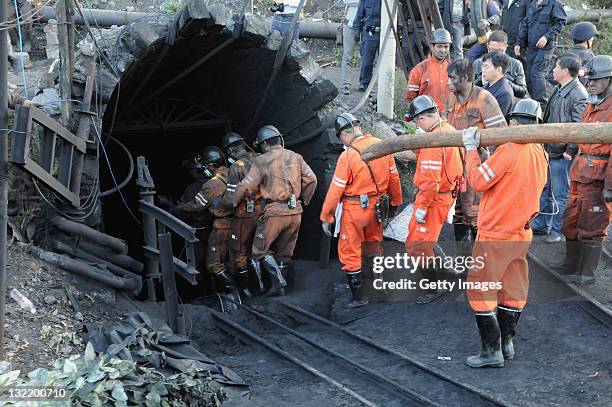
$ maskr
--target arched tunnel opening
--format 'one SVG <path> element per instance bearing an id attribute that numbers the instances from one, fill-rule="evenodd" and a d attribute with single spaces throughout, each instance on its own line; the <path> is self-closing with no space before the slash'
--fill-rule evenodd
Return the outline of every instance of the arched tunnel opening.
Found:
<path id="1" fill-rule="evenodd" d="M 307 46 L 301 41 L 293 44 L 265 99 L 264 90 L 268 84 L 281 39 L 276 33 L 268 35 L 264 22 L 255 17 L 245 19 L 244 32 L 236 39 L 236 15 L 219 24 L 221 12 L 205 8 L 203 4 L 195 2 L 186 7 L 164 33 L 162 27 L 153 27 L 146 22 L 135 23 L 130 39 L 147 38 L 150 43 L 141 55 L 126 70 L 113 92 L 103 117 L 102 136 L 113 170 L 114 180 L 105 164 L 101 164 L 101 189 L 107 190 L 122 182 L 130 167 L 125 151 L 118 146 L 122 144 L 130 151 L 135 166 L 136 157 L 145 156 L 158 195 L 164 195 L 175 203 L 193 180 L 183 162 L 192 158 L 206 146 L 219 145 L 222 135 L 231 130 L 243 135 L 250 145 L 260 127 L 267 124 L 274 124 L 283 134 L 288 147 L 303 155 L 318 177 L 318 189 L 312 204 L 305 208 L 294 259 L 319 259 L 319 245 L 313 245 L 320 235 L 319 214 L 326 187 L 325 176 L 333 166 L 335 156 L 327 133 L 322 130 L 321 109 L 337 95 L 337 90 L 331 82 L 318 79 L 318 67 L 309 54 Z M 102 209 L 105 232 L 128 241 L 131 256 L 142 259 L 143 231 L 139 223 L 137 175 L 134 167 L 134 177 L 121 191 L 103 198 Z M 208 274 L 206 270 L 199 270 L 202 275 Z"/>

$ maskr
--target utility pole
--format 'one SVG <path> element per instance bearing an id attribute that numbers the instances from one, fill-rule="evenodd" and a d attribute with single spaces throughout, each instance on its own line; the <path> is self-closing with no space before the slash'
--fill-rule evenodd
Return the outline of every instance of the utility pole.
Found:
<path id="1" fill-rule="evenodd" d="M 377 104 L 377 112 L 384 115 L 388 118 L 393 118 L 394 103 L 396 43 L 393 30 L 390 26 L 397 27 L 397 0 L 382 0 L 383 4 L 381 12 L 381 32 L 379 56 L 379 63 L 381 67 L 379 71 L 378 81 Z M 393 18 L 390 19 L 384 5 L 385 1 L 389 7 Z M 386 34 L 388 38 L 386 40 L 382 37 Z"/>
<path id="2" fill-rule="evenodd" d="M 4 358 L 5 309 L 6 284 L 7 246 L 7 216 L 8 194 L 8 88 L 7 80 L 8 68 L 7 30 L 3 28 L 0 32 L 0 360 Z M 7 21 L 7 1 L 0 1 L 0 21 L 3 22 Z"/>

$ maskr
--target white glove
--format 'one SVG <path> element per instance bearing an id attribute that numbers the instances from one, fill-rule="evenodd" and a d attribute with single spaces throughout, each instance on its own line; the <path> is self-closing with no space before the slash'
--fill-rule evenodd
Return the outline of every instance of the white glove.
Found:
<path id="1" fill-rule="evenodd" d="M 426 223 L 426 219 L 425 218 L 427 214 L 427 209 L 417 208 L 419 209 L 416 209 L 414 216 L 417 223 Z"/>
<path id="2" fill-rule="evenodd" d="M 322 225 L 323 233 L 329 237 L 333 236 L 332 235 L 331 226 L 331 224 L 327 222 L 323 222 Z"/>
<path id="3" fill-rule="evenodd" d="M 463 143 L 465 147 L 466 151 L 472 151 L 477 150 L 480 144 L 480 135 L 477 127 L 470 127 L 470 128 L 463 130 Z"/>

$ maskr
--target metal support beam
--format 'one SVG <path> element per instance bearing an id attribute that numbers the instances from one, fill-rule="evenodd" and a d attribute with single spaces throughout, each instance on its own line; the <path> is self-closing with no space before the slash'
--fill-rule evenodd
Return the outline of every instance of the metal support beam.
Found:
<path id="1" fill-rule="evenodd" d="M 7 225 L 8 219 L 7 215 L 8 205 L 8 134 L 7 130 L 8 126 L 8 82 L 7 78 L 8 70 L 8 45 L 7 30 L 0 30 L 0 360 L 4 360 L 5 307 L 6 285 L 7 245 Z M 0 21 L 7 21 L 7 1 L 0 1 Z"/>
<path id="2" fill-rule="evenodd" d="M 141 134 L 149 132 L 158 132 L 188 130 L 194 130 L 208 128 L 224 127 L 231 125 L 231 121 L 222 119 L 210 119 L 206 120 L 202 120 L 186 121 L 166 123 L 160 122 L 137 124 L 118 124 L 113 127 L 113 136 L 117 136 L 131 134 Z"/>
<path id="3" fill-rule="evenodd" d="M 178 296 L 174 271 L 172 245 L 170 233 L 162 233 L 158 235 L 158 245 L 160 249 L 160 262 L 162 274 L 162 282 L 164 294 L 164 300 L 168 324 L 174 333 L 180 333 L 176 331 L 178 326 L 177 320 L 179 316 L 178 303 Z"/>

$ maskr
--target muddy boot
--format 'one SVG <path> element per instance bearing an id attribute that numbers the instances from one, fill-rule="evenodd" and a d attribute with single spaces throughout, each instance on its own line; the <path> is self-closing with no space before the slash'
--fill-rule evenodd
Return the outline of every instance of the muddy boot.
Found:
<path id="1" fill-rule="evenodd" d="M 252 270 L 256 280 L 256 287 L 254 291 L 258 294 L 263 294 L 265 291 L 265 287 L 263 281 L 263 277 L 261 267 L 261 265 L 259 261 L 255 259 L 251 259 L 249 265 L 251 269 Z"/>
<path id="2" fill-rule="evenodd" d="M 476 356 L 471 356 L 466 359 L 466 364 L 471 367 L 477 368 L 486 367 L 504 367 L 504 358 L 501 349 L 501 332 L 494 312 L 485 314 L 476 314 L 477 323 L 481 338 L 482 348 L 481 353 Z"/>
<path id="3" fill-rule="evenodd" d="M 347 273 L 348 284 L 350 288 L 352 296 L 352 300 L 344 306 L 347 308 L 355 308 L 359 307 L 364 306 L 370 302 L 363 296 L 362 288 L 363 286 L 361 278 L 361 271 Z"/>
<path id="4" fill-rule="evenodd" d="M 579 270 L 583 244 L 581 242 L 573 240 L 566 240 L 565 245 L 566 248 L 565 253 L 565 258 L 563 263 L 557 267 L 558 273 L 568 275 L 573 274 L 577 274 Z"/>
<path id="5" fill-rule="evenodd" d="M 425 293 L 419 296 L 416 300 L 416 304 L 427 304 L 432 302 L 444 295 L 448 291 L 440 289 L 428 289 Z M 439 272 L 434 268 L 428 267 L 430 268 L 423 268 L 422 271 L 423 277 L 427 279 L 431 282 L 438 281 L 441 276 Z"/>
<path id="6" fill-rule="evenodd" d="M 521 310 L 505 306 L 498 306 L 497 314 L 501 335 L 501 347 L 504 359 L 509 360 L 513 359 L 514 354 L 513 339 L 516 333 L 516 326 L 521 314 Z"/>
<path id="7" fill-rule="evenodd" d="M 261 261 L 264 268 L 268 274 L 270 281 L 270 287 L 266 293 L 267 296 L 273 296 L 284 295 L 284 288 L 287 284 L 281 272 L 279 265 L 276 260 L 272 255 L 266 255 Z"/>
<path id="8" fill-rule="evenodd" d="M 248 270 L 240 270 L 236 276 L 236 280 L 237 280 L 240 291 L 245 297 L 250 299 L 253 295 L 249 287 L 249 279 Z"/>
<path id="9" fill-rule="evenodd" d="M 598 265 L 603 248 L 603 242 L 598 242 L 590 241 L 588 242 L 581 242 L 581 253 L 582 255 L 580 265 L 579 274 L 575 275 L 573 274 L 568 276 L 568 281 L 579 286 L 595 283 L 595 277 L 594 273 Z"/>
<path id="10" fill-rule="evenodd" d="M 236 310 L 241 302 L 238 289 L 232 277 L 228 274 L 227 270 L 224 270 L 219 273 L 215 275 L 215 278 L 218 290 L 222 297 L 228 298 L 225 302 L 225 308 L 232 310 Z"/>

